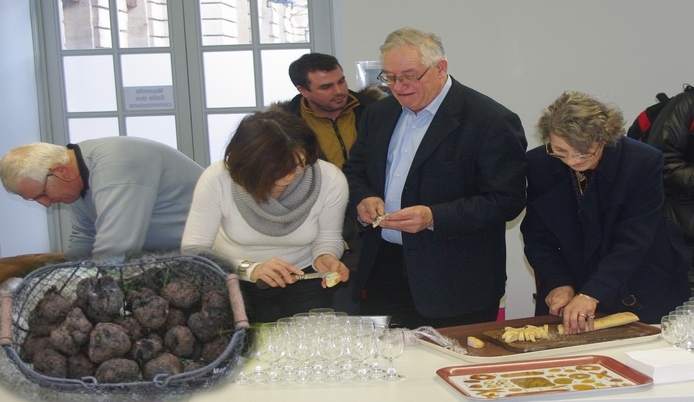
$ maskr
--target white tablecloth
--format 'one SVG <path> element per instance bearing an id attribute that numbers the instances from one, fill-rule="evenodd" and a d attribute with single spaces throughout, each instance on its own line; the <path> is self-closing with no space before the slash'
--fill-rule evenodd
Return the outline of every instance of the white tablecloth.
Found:
<path id="1" fill-rule="evenodd" d="M 366 383 L 347 382 L 335 384 L 324 384 L 320 383 L 267 385 L 255 384 L 241 386 L 227 383 L 193 394 L 189 402 L 261 401 L 303 402 L 314 401 L 337 402 L 341 401 L 350 402 L 361 400 L 374 401 L 418 401 L 422 402 L 461 401 L 469 400 L 437 376 L 436 370 L 442 367 L 469 364 L 474 364 L 421 345 L 407 348 L 404 354 L 395 361 L 395 366 L 398 372 L 405 376 L 404 380 L 393 382 L 377 381 Z M 636 400 L 661 401 L 685 401 L 690 402 L 694 400 L 694 381 L 649 386 L 634 392 L 598 395 L 576 399 L 565 399 L 563 395 L 561 401 L 632 401 Z M 655 341 L 608 349 L 597 349 L 588 353 L 584 351 L 566 356 L 592 354 L 605 355 L 624 363 L 626 359 L 625 351 L 647 349 L 668 346 L 666 342 L 659 338 Z"/>
<path id="2" fill-rule="evenodd" d="M 422 345 L 407 347 L 404 354 L 395 361 L 395 367 L 406 379 L 396 382 L 374 381 L 366 383 L 347 382 L 334 384 L 316 383 L 302 384 L 286 383 L 272 386 L 259 384 L 241 386 L 233 384 L 230 379 L 222 382 L 211 388 L 202 390 L 190 395 L 162 398 L 168 400 L 200 402 L 259 401 L 304 402 L 319 401 L 331 402 L 348 401 L 418 401 L 422 402 L 461 401 L 469 400 L 437 376 L 436 370 L 442 367 L 473 364 Z M 66 401 L 70 402 L 104 400 L 131 401 L 133 396 L 119 396 L 102 399 L 92 394 L 82 395 L 68 394 L 39 387 L 25 379 L 9 362 L 3 355 L 0 359 L 0 384 L 0 402 L 27 401 Z M 631 392 L 603 394 L 574 399 L 561 397 L 563 401 L 694 401 L 694 381 L 650 386 Z M 650 342 L 566 354 L 565 356 L 591 354 L 609 356 L 621 362 L 626 362 L 625 351 L 656 348 L 668 346 L 666 342 L 659 338 Z"/>

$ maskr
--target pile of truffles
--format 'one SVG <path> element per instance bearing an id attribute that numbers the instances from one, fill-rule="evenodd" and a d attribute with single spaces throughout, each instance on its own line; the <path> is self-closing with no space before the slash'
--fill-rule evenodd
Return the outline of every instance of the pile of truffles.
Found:
<path id="1" fill-rule="evenodd" d="M 175 278 L 160 286 L 152 285 L 158 282 L 147 277 L 123 286 L 113 278 L 107 275 L 96 278 L 82 279 L 77 285 L 75 293 L 76 299 L 71 301 L 54 288 L 48 289 L 28 317 L 28 334 L 20 349 L 20 356 L 26 363 L 32 363 L 35 371 L 51 377 L 80 379 L 86 376 L 95 376 L 100 383 L 120 383 L 150 381 L 159 374 L 173 375 L 203 367 L 220 356 L 230 342 L 232 330 L 232 312 L 226 292 L 216 287 L 199 285 L 193 278 Z"/>

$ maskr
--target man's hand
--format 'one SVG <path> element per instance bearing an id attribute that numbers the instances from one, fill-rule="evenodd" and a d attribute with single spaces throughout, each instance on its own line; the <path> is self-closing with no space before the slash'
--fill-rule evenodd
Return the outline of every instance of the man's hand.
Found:
<path id="1" fill-rule="evenodd" d="M 369 197 L 364 199 L 358 204 L 357 209 L 358 214 L 361 221 L 366 224 L 372 224 L 377 217 L 385 214 L 385 206 L 384 202 L 381 198 L 377 197 Z"/>
<path id="2" fill-rule="evenodd" d="M 379 224 L 381 227 L 409 233 L 416 233 L 434 226 L 433 215 L 431 210 L 428 206 L 416 205 L 417 206 L 407 207 L 395 212 L 389 214 L 383 218 Z"/>

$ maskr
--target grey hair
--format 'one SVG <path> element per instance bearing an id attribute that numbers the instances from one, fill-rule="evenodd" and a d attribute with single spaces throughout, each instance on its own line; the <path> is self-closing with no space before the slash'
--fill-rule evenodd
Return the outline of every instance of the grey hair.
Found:
<path id="1" fill-rule="evenodd" d="M 68 164 L 70 160 L 70 155 L 67 147 L 41 142 L 36 142 L 17 147 L 8 152 L 0 161 L 0 180 L 7 191 L 17 194 L 20 181 L 27 179 L 33 180 L 40 183 L 44 181 L 49 171 L 49 169 L 57 164 Z"/>
<path id="2" fill-rule="evenodd" d="M 622 112 L 618 106 L 601 102 L 584 93 L 578 92 L 566 91 L 544 110 L 537 124 L 537 128 L 543 143 L 549 142 L 549 135 L 553 134 L 561 138 L 577 151 L 586 154 L 595 143 L 603 144 L 607 146 L 613 146 L 619 137 L 625 135 L 625 122 Z"/>
<path id="3" fill-rule="evenodd" d="M 422 56 L 422 63 L 430 67 L 440 60 L 446 60 L 445 51 L 440 37 L 432 32 L 426 32 L 409 27 L 405 27 L 392 32 L 387 37 L 383 45 L 380 46 L 381 58 L 381 62 L 385 52 L 406 45 L 413 45 L 418 47 Z"/>

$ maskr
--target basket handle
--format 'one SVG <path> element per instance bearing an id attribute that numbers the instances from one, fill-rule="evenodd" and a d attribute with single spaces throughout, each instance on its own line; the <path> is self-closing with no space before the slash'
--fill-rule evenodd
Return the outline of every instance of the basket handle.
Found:
<path id="1" fill-rule="evenodd" d="M 234 319 L 235 328 L 251 328 L 245 311 L 245 307 L 242 295 L 240 289 L 238 276 L 235 274 L 228 274 L 226 278 L 226 282 Z"/>
<path id="2" fill-rule="evenodd" d="M 6 291 L 2 291 L 0 294 L 0 345 L 5 346 L 12 345 L 13 341 L 12 330 L 12 318 L 11 314 L 12 308 L 13 296 L 12 292 Z"/>

